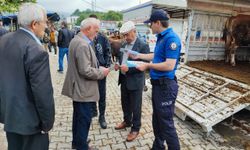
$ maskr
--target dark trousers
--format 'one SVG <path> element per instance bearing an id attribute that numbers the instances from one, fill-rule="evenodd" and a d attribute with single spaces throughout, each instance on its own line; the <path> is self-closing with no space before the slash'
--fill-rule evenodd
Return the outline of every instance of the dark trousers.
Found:
<path id="1" fill-rule="evenodd" d="M 104 118 L 101 118 L 105 116 L 106 102 L 106 78 L 105 78 L 101 80 L 98 80 L 99 93 L 100 97 L 98 104 L 99 106 L 99 118 L 102 119 Z M 93 103 L 92 109 L 93 113 L 97 112 L 97 108 L 96 103 Z"/>
<path id="2" fill-rule="evenodd" d="M 68 61 L 68 48 L 63 48 L 59 47 L 59 60 L 58 58 L 59 66 L 59 70 L 62 71 L 63 71 L 63 64 L 64 56 L 66 55 Z"/>
<path id="3" fill-rule="evenodd" d="M 57 54 L 57 44 L 55 43 L 49 42 L 48 49 L 49 47 L 49 52 L 53 51 L 50 49 L 53 47 L 55 55 Z"/>
<path id="4" fill-rule="evenodd" d="M 73 101 L 73 123 L 72 127 L 73 135 L 72 145 L 78 149 L 76 150 L 88 150 L 88 145 L 87 140 L 91 122 L 92 117 L 91 116 L 91 107 L 93 104 L 93 102 L 77 102 Z"/>
<path id="5" fill-rule="evenodd" d="M 48 150 L 49 148 L 49 141 L 48 134 L 43 134 L 39 133 L 31 135 L 23 135 L 7 132 L 6 133 L 8 144 L 8 150 Z"/>
<path id="6" fill-rule="evenodd" d="M 155 139 L 153 145 L 153 150 L 165 150 L 164 142 L 166 141 L 166 142 L 168 146 L 168 150 L 179 150 L 180 148 L 178 137 L 176 131 L 174 124 L 173 116 L 174 116 L 175 101 L 177 96 L 178 90 L 178 86 L 176 81 L 174 80 L 166 80 L 168 81 L 161 85 L 159 84 L 152 84 L 152 95 L 153 115 L 153 128 Z"/>
<path id="7" fill-rule="evenodd" d="M 132 131 L 139 131 L 141 126 L 141 115 L 142 97 L 142 90 L 144 89 L 134 90 L 128 90 L 125 84 L 121 84 L 121 98 L 122 108 L 123 112 L 124 120 L 127 124 L 132 124 L 131 132 Z"/>

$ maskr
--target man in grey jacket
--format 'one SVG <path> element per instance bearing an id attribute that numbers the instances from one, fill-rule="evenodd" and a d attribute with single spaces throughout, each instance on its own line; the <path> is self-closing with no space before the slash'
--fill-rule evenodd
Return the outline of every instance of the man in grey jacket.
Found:
<path id="1" fill-rule="evenodd" d="M 87 18 L 81 22 L 81 30 L 72 40 L 69 47 L 69 57 L 68 68 L 62 91 L 62 94 L 72 98 L 73 102 L 73 122 L 72 129 L 73 133 L 72 148 L 75 149 L 89 149 L 87 139 L 92 117 L 91 110 L 93 103 L 99 101 L 98 80 L 102 79 L 108 75 L 109 69 L 101 66 L 99 67 L 97 63 L 97 59 L 94 51 L 92 47 L 94 39 L 99 30 L 100 25 L 100 21 L 94 18 Z"/>
<path id="2" fill-rule="evenodd" d="M 15 32 L 9 33 L 2 37 L 0 41 L 0 71 L 1 69 L 0 77 L 0 122 L 4 124 L 4 129 L 6 132 L 8 143 L 8 150 L 48 150 L 49 146 L 48 131 L 53 127 L 55 112 L 53 94 L 49 64 L 49 58 L 48 53 L 44 50 L 39 38 L 43 37 L 47 19 L 46 15 L 46 11 L 42 6 L 35 4 L 28 3 L 22 5 L 18 14 L 18 22 L 21 28 Z"/>

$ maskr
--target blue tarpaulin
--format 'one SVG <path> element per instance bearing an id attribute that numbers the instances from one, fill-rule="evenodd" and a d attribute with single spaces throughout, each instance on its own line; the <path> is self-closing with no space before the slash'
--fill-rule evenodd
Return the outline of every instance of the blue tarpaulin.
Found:
<path id="1" fill-rule="evenodd" d="M 4 15 L 0 16 L 0 19 L 3 20 L 3 24 L 6 25 L 7 25 L 11 24 L 11 20 L 13 24 L 16 24 L 17 22 L 17 14 L 6 14 L 8 15 Z M 47 12 L 47 16 L 48 20 L 53 21 L 58 21 L 60 20 L 60 16 L 55 12 Z"/>

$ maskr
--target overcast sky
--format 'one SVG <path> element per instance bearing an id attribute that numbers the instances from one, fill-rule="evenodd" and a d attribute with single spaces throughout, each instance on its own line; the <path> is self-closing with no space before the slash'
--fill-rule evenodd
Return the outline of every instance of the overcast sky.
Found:
<path id="1" fill-rule="evenodd" d="M 92 9 L 91 4 L 92 0 L 37 0 L 38 4 L 40 4 L 46 8 L 47 10 L 52 11 L 61 12 L 65 12 L 70 14 L 74 12 L 77 9 L 81 10 Z M 142 3 L 149 1 L 150 0 L 94 0 L 92 1 L 96 1 L 96 7 L 97 11 L 102 11 L 113 10 L 120 11 L 131 7 L 137 5 L 141 2 Z"/>

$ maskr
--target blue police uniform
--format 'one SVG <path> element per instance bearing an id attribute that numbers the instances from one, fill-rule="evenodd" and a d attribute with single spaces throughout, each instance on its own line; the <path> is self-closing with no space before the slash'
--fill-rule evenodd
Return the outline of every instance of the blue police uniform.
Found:
<path id="1" fill-rule="evenodd" d="M 160 71 L 152 69 L 150 71 L 151 80 L 152 88 L 152 94 L 153 116 L 153 127 L 155 138 L 152 149 L 158 150 L 165 149 L 164 142 L 165 140 L 168 146 L 168 150 L 179 150 L 180 148 L 178 137 L 176 131 L 173 120 L 175 104 L 176 96 L 177 98 L 178 88 L 177 81 L 175 77 L 175 73 L 177 66 L 179 58 L 181 47 L 181 42 L 178 36 L 172 29 L 173 28 L 168 28 L 162 32 L 157 35 L 157 41 L 154 53 L 153 63 L 160 63 L 166 61 L 166 59 L 176 59 L 175 69 L 171 71 Z"/>

